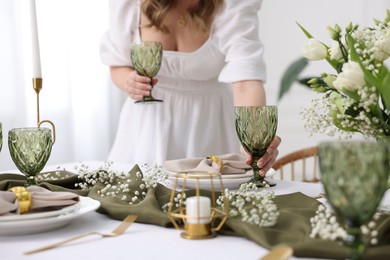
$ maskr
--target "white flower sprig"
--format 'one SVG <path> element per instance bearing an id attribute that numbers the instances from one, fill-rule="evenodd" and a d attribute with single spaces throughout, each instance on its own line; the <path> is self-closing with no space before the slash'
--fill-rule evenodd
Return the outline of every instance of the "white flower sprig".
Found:
<path id="1" fill-rule="evenodd" d="M 310 238 L 319 238 L 325 240 L 339 241 L 340 242 L 347 240 L 349 235 L 348 234 L 344 227 L 339 224 L 336 217 L 331 209 L 327 208 L 323 205 L 319 205 L 314 217 L 310 218 L 311 228 Z M 379 219 L 379 214 L 375 214 L 372 220 L 366 225 L 362 225 L 361 228 L 363 236 L 368 240 L 371 245 L 376 245 L 378 242 L 377 238 L 378 232 L 375 228 L 376 228 L 376 224 L 375 220 Z"/>
<path id="2" fill-rule="evenodd" d="M 269 190 L 256 187 L 256 185 L 252 183 L 247 183 L 240 186 L 239 190 L 233 191 L 226 189 L 225 192 L 225 197 L 228 201 L 229 209 L 229 217 L 241 217 L 241 220 L 250 224 L 256 225 L 260 227 L 269 227 L 275 225 L 279 216 L 279 212 L 277 207 L 273 200 L 275 196 L 274 192 Z M 223 197 L 219 197 L 217 200 L 217 204 L 222 207 L 224 207 Z"/>
<path id="3" fill-rule="evenodd" d="M 186 199 L 187 197 L 186 193 L 182 192 L 184 193 L 177 193 L 173 200 L 174 204 L 173 205 L 173 209 L 176 209 L 180 207 L 180 206 L 185 207 L 186 203 Z M 165 203 L 167 204 L 162 205 L 162 209 L 164 212 L 168 212 L 168 209 L 171 204 L 171 202 Z"/>
<path id="4" fill-rule="evenodd" d="M 156 187 L 158 182 L 162 182 L 168 178 L 166 173 L 161 166 L 155 165 L 150 166 L 144 163 L 143 167 L 145 170 L 145 176 L 139 171 L 132 176 L 130 172 L 118 171 L 111 169 L 113 162 L 105 162 L 103 166 L 98 168 L 95 170 L 90 170 L 88 166 L 84 164 L 75 167 L 78 173 L 81 182 L 75 184 L 75 187 L 78 187 L 82 189 L 90 189 L 98 183 L 105 185 L 102 189 L 96 191 L 102 197 L 108 196 L 112 197 L 116 197 L 123 201 L 124 201 L 131 205 L 141 202 L 146 196 L 148 189 Z"/>
<path id="5" fill-rule="evenodd" d="M 155 188 L 157 185 L 157 183 L 164 183 L 168 180 L 168 175 L 166 171 L 163 167 L 163 166 L 156 164 L 150 165 L 146 163 L 141 166 L 143 170 L 144 174 L 143 181 L 145 182 L 146 188 L 146 189 L 151 188 Z"/>
<path id="6" fill-rule="evenodd" d="M 39 181 L 51 181 L 64 180 L 73 176 L 72 173 L 67 173 L 63 172 L 66 170 L 63 170 L 59 167 L 57 167 L 57 170 L 53 172 L 48 172 L 40 173 L 36 176 L 36 180 Z"/>

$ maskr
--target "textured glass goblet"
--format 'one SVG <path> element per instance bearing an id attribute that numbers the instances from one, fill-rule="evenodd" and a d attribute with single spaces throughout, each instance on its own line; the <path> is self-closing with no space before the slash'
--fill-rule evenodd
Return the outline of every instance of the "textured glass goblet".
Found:
<path id="1" fill-rule="evenodd" d="M 3 140 L 2 129 L 2 124 L 0 121 L 0 153 L 2 149 Z"/>
<path id="2" fill-rule="evenodd" d="M 46 128 L 18 128 L 9 130 L 8 139 L 8 144 L 11 157 L 18 169 L 27 176 L 26 186 L 36 185 L 36 176 L 45 166 L 50 156 L 53 142 L 52 141 L 52 134 L 50 129 Z"/>
<path id="3" fill-rule="evenodd" d="M 387 182 L 389 174 L 389 150 L 387 146 L 382 143 L 362 141 L 351 141 L 347 142 L 327 142 L 319 144 L 319 162 L 322 182 L 325 190 L 328 201 L 333 209 L 338 220 L 347 229 L 348 237 L 344 242 L 350 249 L 350 254 L 349 259 L 362 259 L 365 244 L 361 230 L 361 226 L 368 223 L 371 219 L 376 211 L 382 199 L 387 187 Z"/>
<path id="4" fill-rule="evenodd" d="M 278 122 L 278 114 L 276 106 L 239 106 L 235 108 L 235 124 L 238 137 L 244 149 L 252 156 L 253 160 L 252 167 L 254 176 L 251 181 L 258 187 L 263 187 L 276 185 L 265 180 L 264 177 L 259 175 L 260 168 L 257 165 L 258 160 L 264 155 L 275 136 Z"/>
<path id="5" fill-rule="evenodd" d="M 150 78 L 150 83 L 153 90 L 153 85 L 152 81 L 153 77 L 157 74 L 160 69 L 162 60 L 163 51 L 161 42 L 145 41 L 143 42 L 139 42 L 131 44 L 131 58 L 133 66 L 139 75 L 146 76 Z M 148 96 L 144 96 L 143 100 L 137 101 L 134 103 L 145 102 L 163 102 L 159 99 L 155 99 L 151 94 Z"/>

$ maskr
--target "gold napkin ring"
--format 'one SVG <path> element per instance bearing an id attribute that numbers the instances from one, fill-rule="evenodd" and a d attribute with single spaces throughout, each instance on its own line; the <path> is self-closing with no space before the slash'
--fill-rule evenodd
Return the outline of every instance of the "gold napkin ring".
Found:
<path id="1" fill-rule="evenodd" d="M 20 215 L 21 214 L 28 212 L 31 206 L 32 202 L 32 196 L 30 192 L 24 187 L 20 186 L 16 186 L 16 187 L 11 188 L 7 191 L 10 191 L 14 193 L 18 201 L 20 211 Z"/>
<path id="2" fill-rule="evenodd" d="M 210 159 L 218 165 L 220 170 L 222 169 L 223 165 L 223 163 L 221 159 L 217 156 L 208 156 L 207 159 Z"/>

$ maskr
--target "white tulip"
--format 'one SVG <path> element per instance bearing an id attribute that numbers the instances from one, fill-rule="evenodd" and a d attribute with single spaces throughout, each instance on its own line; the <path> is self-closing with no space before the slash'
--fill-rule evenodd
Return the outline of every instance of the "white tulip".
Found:
<path id="1" fill-rule="evenodd" d="M 375 60 L 380 61 L 380 62 L 386 60 L 390 55 L 390 29 L 388 29 L 386 33 L 375 42 L 374 47 L 374 56 Z"/>
<path id="2" fill-rule="evenodd" d="M 302 53 L 304 57 L 310 60 L 321 60 L 325 58 L 326 58 L 327 52 L 326 47 L 319 41 L 313 38 L 310 38 L 306 43 L 303 48 L 303 49 Z"/>
<path id="3" fill-rule="evenodd" d="M 337 41 L 334 41 L 331 46 L 329 50 L 330 58 L 334 60 L 338 60 L 337 61 L 343 58 L 342 52 L 339 44 Z"/>
<path id="4" fill-rule="evenodd" d="M 349 62 L 344 64 L 342 68 L 342 72 L 338 75 L 337 79 L 333 82 L 334 87 L 338 90 L 341 91 L 344 89 L 351 91 L 356 91 L 363 88 L 365 84 L 364 73 L 360 66 L 358 62 L 349 61 Z"/>

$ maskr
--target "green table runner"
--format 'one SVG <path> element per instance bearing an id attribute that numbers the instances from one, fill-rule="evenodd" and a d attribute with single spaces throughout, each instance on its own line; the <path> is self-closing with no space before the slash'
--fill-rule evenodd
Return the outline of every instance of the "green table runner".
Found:
<path id="1" fill-rule="evenodd" d="M 262 246 L 269 249 L 276 245 L 283 243 L 292 246 L 294 250 L 294 255 L 298 257 L 309 257 L 339 259 L 345 259 L 347 255 L 347 249 L 337 242 L 318 239 L 313 239 L 309 237 L 311 227 L 309 219 L 315 215 L 319 202 L 316 200 L 301 193 L 292 193 L 292 194 L 276 196 L 274 200 L 279 210 L 280 214 L 276 225 L 272 227 L 259 227 L 244 222 L 239 218 L 229 218 L 220 233 L 226 235 L 241 236 L 253 241 Z M 138 216 L 137 222 L 157 225 L 165 227 L 172 227 L 170 220 L 162 209 L 162 205 L 166 204 L 170 200 L 171 190 L 162 185 L 158 185 L 154 188 L 148 189 L 146 196 L 142 201 L 134 205 L 130 205 L 119 198 L 107 196 L 101 197 L 99 191 L 103 188 L 104 184 L 98 183 L 87 190 L 76 189 L 74 184 L 80 182 L 77 175 L 67 172 L 62 171 L 61 174 L 66 174 L 70 177 L 61 180 L 43 181 L 38 184 L 53 191 L 70 191 L 78 194 L 82 196 L 88 196 L 101 202 L 101 206 L 98 210 L 99 213 L 107 214 L 115 219 L 121 220 L 129 214 L 134 214 Z M 367 247 L 365 259 L 390 259 L 390 216 L 382 216 L 377 222 L 378 235 L 379 245 Z M 6 190 L 10 187 L 24 185 L 25 177 L 21 175 L 11 174 L 0 174 L 0 190 Z M 131 192 L 135 192 L 139 186 L 139 182 L 133 182 L 130 188 Z M 140 170 L 137 165 L 129 173 L 134 174 Z M 202 191 L 203 195 L 209 195 L 209 191 Z"/>

